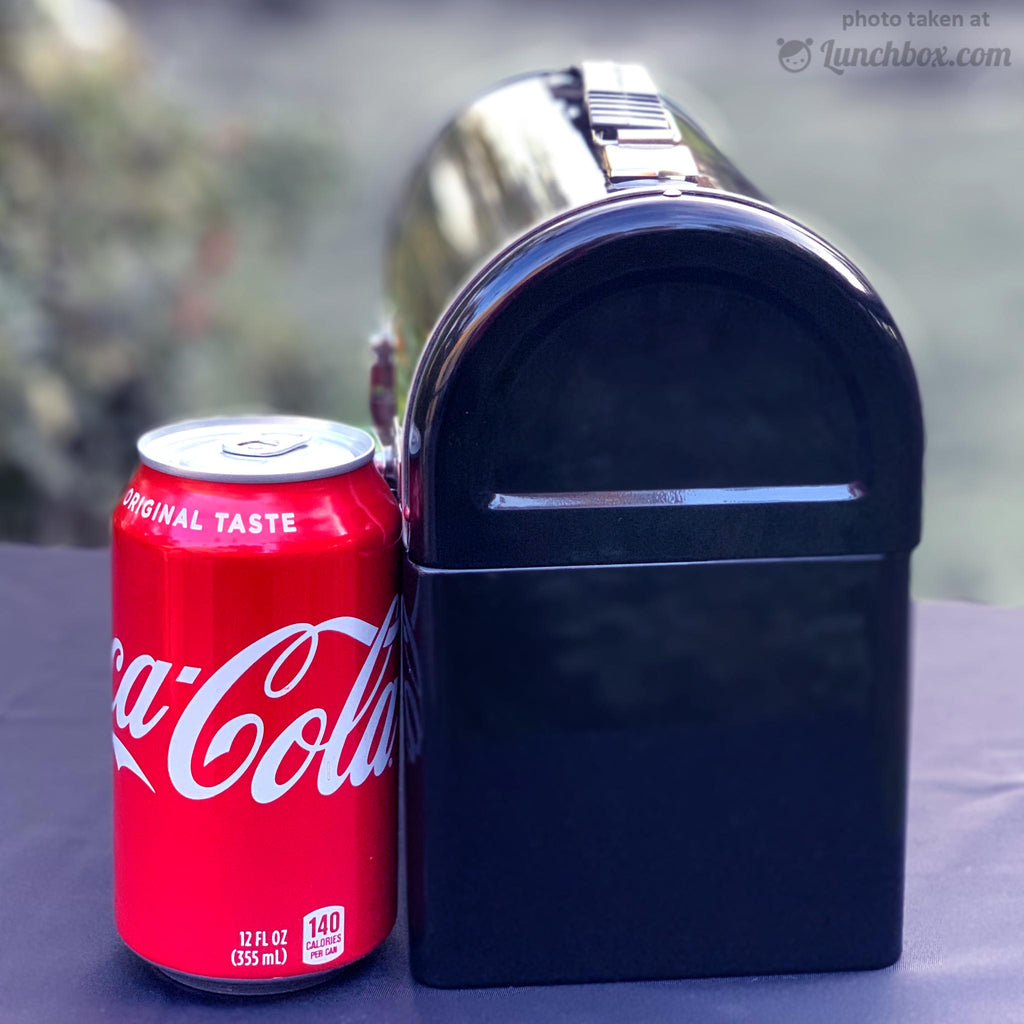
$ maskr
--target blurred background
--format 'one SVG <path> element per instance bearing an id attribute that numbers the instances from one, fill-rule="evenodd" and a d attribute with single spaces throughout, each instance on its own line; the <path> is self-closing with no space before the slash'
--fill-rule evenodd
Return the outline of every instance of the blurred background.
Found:
<path id="1" fill-rule="evenodd" d="M 899 28 L 843 23 L 843 17 L 880 12 L 834 3 L 807 5 L 590 2 L 243 0 L 173 3 L 162 0 L 0 0 L 0 540 L 93 545 L 106 544 L 109 511 L 132 469 L 136 435 L 155 423 L 216 410 L 272 409 L 367 423 L 368 337 L 382 320 L 381 263 L 388 213 L 414 160 L 447 118 L 487 86 L 521 71 L 568 66 L 584 58 L 639 61 L 774 203 L 825 235 L 861 265 L 899 321 L 916 365 L 925 404 L 928 439 L 924 541 L 914 565 L 916 596 L 1024 603 L 1024 343 L 1024 144 L 1024 11 L 1010 5 L 933 9 L 963 16 L 964 24 L 910 26 L 904 8 Z M 849 68 L 841 75 L 822 66 L 820 45 L 831 38 L 840 46 L 896 45 L 1009 48 L 1010 66 L 965 68 Z M 811 65 L 796 73 L 780 65 L 780 41 L 813 39 Z"/>

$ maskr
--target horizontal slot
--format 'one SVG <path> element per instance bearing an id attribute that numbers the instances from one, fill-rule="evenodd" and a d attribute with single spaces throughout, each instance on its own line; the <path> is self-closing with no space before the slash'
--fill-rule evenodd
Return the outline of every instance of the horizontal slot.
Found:
<path id="1" fill-rule="evenodd" d="M 841 502 L 861 499 L 867 492 L 862 484 L 853 482 L 836 484 L 635 490 L 558 492 L 552 493 L 494 494 L 488 504 L 489 509 L 500 511 L 515 511 L 573 509 L 606 509 L 743 504 L 794 504 Z"/>

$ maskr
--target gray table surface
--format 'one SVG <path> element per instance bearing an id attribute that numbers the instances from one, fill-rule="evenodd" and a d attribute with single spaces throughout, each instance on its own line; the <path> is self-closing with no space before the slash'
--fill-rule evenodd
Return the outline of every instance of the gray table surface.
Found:
<path id="1" fill-rule="evenodd" d="M 383 949 L 333 982 L 292 996 L 242 1000 L 193 994 L 158 977 L 123 948 L 114 929 L 111 910 L 109 632 L 106 552 L 0 547 L 0 1022 L 327 1021 L 626 1021 L 917 1022 L 1024 1021 L 1024 612 L 958 604 L 920 604 L 916 609 L 905 952 L 895 968 L 867 973 L 489 990 L 437 991 L 413 983 L 407 965 L 407 936 L 402 918 Z"/>

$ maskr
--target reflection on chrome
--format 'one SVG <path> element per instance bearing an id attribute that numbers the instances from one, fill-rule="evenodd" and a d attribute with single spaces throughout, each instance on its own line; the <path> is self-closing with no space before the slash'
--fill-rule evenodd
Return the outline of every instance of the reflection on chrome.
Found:
<path id="1" fill-rule="evenodd" d="M 808 503 L 834 502 L 856 500 L 865 496 L 867 490 L 858 482 L 837 484 L 671 489 L 567 492 L 542 494 L 494 494 L 488 504 L 489 509 L 502 511 L 626 508 L 739 504 Z"/>

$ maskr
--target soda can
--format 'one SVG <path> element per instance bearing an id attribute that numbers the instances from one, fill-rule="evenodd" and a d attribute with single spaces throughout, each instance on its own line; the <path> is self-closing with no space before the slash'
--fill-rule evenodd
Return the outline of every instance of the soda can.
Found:
<path id="1" fill-rule="evenodd" d="M 196 988 L 236 994 L 276 993 L 311 985 L 366 955 L 388 937 L 396 914 L 399 509 L 375 463 L 372 437 L 353 427 L 301 417 L 254 416 L 190 421 L 150 431 L 138 443 L 141 464 L 115 510 L 112 535 L 114 838 L 115 914 L 118 931 L 129 948 L 171 978 Z"/>

